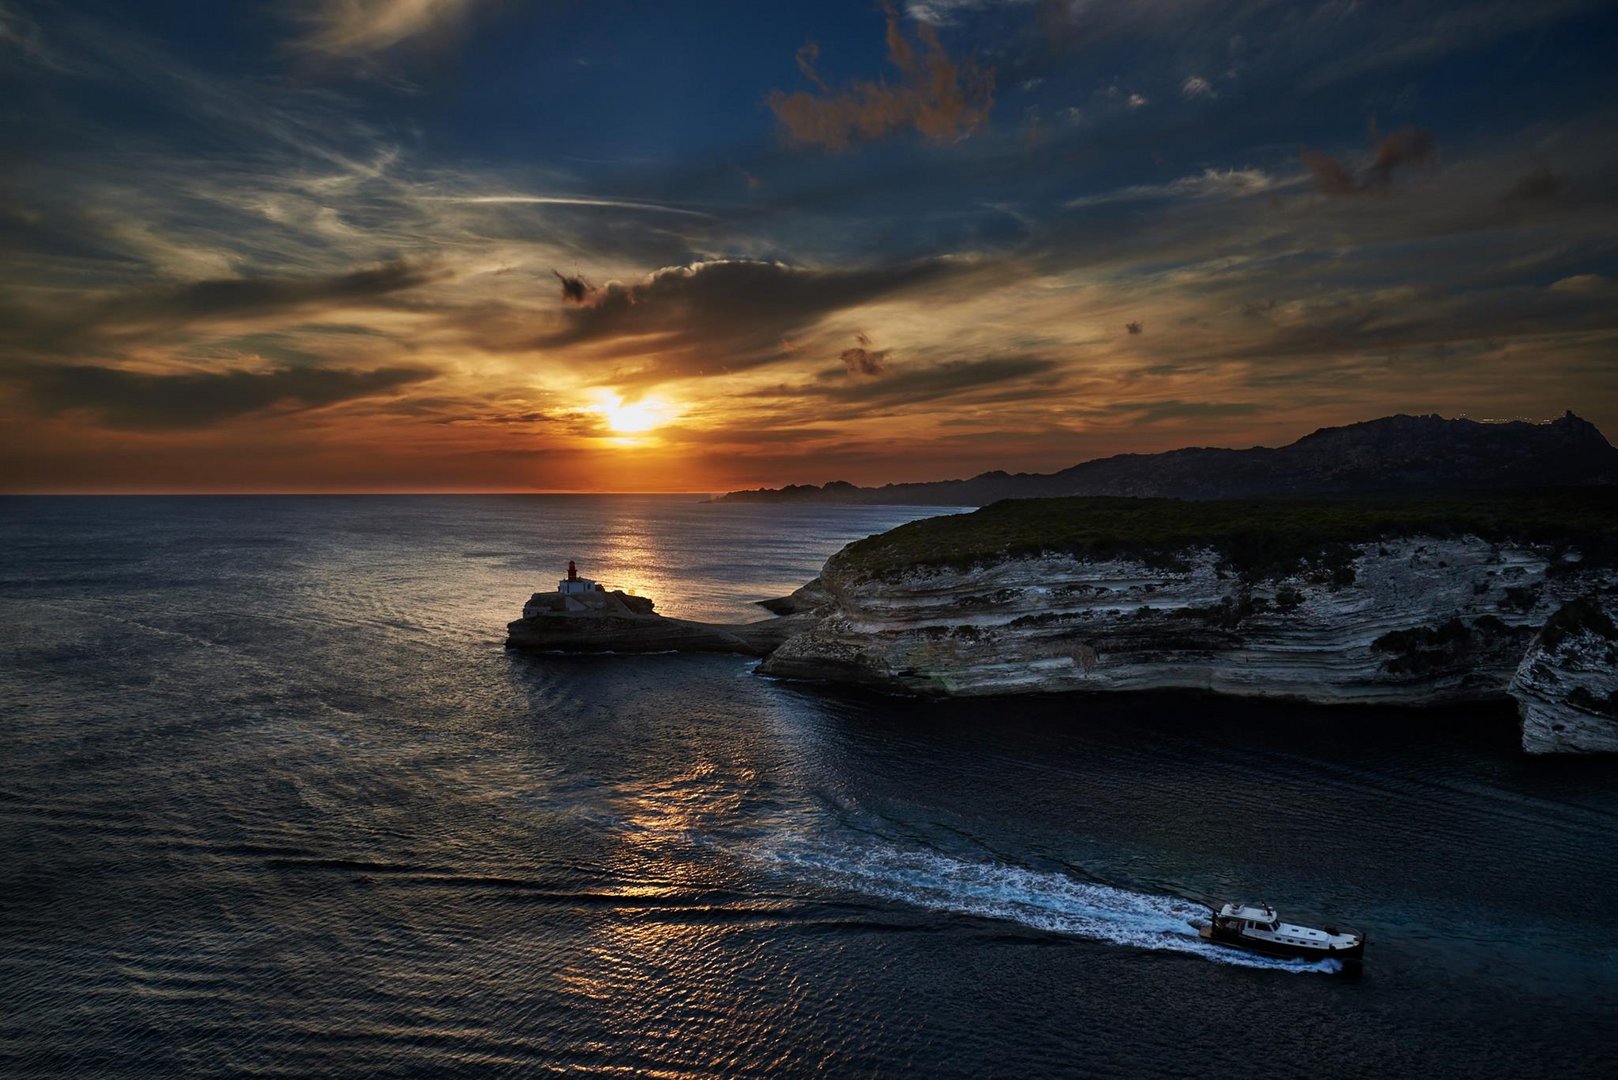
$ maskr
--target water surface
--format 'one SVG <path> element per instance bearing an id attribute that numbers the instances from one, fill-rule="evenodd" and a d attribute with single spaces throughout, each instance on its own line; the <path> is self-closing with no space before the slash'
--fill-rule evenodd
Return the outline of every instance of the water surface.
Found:
<path id="1" fill-rule="evenodd" d="M 750 601 L 791 591 L 843 542 L 932 511 L 912 508 L 728 506 L 672 497 L 13 499 L 0 501 L 0 750 L 0 1071 L 8 1075 L 343 1074 L 586 1070 L 693 1076 L 822 1071 L 835 1075 L 1612 1075 L 1618 977 L 1618 762 L 1521 757 L 1509 711 L 1315 710 L 1178 697 L 1006 699 L 937 703 L 842 693 L 759 678 L 741 657 L 516 657 L 501 649 L 504 624 L 573 557 L 587 575 L 655 597 L 665 613 L 703 619 L 747 619 Z M 1204 904 L 1258 894 L 1292 917 L 1357 924 L 1372 939 L 1363 976 L 1255 959 L 1201 945 L 1184 922 Z"/>

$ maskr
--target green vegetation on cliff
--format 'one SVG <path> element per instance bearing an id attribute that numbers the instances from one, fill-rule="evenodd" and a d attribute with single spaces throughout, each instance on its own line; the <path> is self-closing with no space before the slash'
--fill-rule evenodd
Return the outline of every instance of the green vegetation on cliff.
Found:
<path id="1" fill-rule="evenodd" d="M 1133 558 L 1166 568 L 1179 567 L 1184 551 L 1208 546 L 1219 552 L 1225 568 L 1257 580 L 1306 570 L 1338 585 L 1353 582 L 1352 545 L 1411 535 L 1443 537 L 1475 535 L 1487 540 L 1545 544 L 1579 550 L 1587 559 L 1607 561 L 1618 555 L 1618 488 L 1591 487 L 1521 492 L 1485 492 L 1419 497 L 1366 497 L 1323 499 L 1255 499 L 1206 501 L 1113 497 L 1078 497 L 1005 500 L 964 515 L 924 519 L 854 543 L 832 557 L 827 572 L 845 581 L 874 578 L 913 568 L 966 568 L 988 562 L 1052 554 L 1094 559 Z"/>

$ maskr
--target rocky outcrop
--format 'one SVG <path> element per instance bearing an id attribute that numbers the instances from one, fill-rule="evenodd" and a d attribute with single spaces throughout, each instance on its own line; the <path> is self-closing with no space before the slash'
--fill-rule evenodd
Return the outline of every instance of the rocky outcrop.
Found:
<path id="1" fill-rule="evenodd" d="M 755 601 L 757 605 L 777 615 L 791 615 L 824 611 L 835 603 L 835 598 L 826 590 L 820 578 L 816 577 L 790 594 L 784 597 Z"/>
<path id="2" fill-rule="evenodd" d="M 1414 536 L 1353 546 L 1332 562 L 1259 582 L 1229 570 L 1211 547 L 1190 551 L 1172 569 L 1130 558 L 1096 559 L 1062 556 L 1013 558 L 965 569 L 922 568 L 870 578 L 839 575 L 835 559 L 821 579 L 836 603 L 806 632 L 789 639 L 760 666 L 763 673 L 949 696 L 1068 691 L 1193 690 L 1247 697 L 1411 706 L 1502 700 L 1510 693 L 1524 703 L 1524 743 L 1530 750 L 1618 749 L 1613 642 L 1591 628 L 1549 640 L 1547 620 L 1573 598 L 1615 585 L 1612 573 L 1582 570 L 1576 554 L 1463 537 Z"/>
<path id="3" fill-rule="evenodd" d="M 1519 705 L 1523 748 L 1531 753 L 1618 751 L 1618 634 L 1611 605 L 1603 605 L 1597 597 L 1582 597 L 1560 608 L 1535 637 L 1515 673 L 1509 690 Z"/>
<path id="4" fill-rule="evenodd" d="M 571 598 L 558 593 L 535 593 L 524 608 L 523 617 L 509 624 L 506 647 L 520 651 L 596 653 L 717 652 L 765 657 L 789 637 L 806 630 L 813 619 L 806 615 L 772 619 L 746 624 L 711 624 L 665 617 L 655 613 L 652 600 L 616 592 L 602 592 Z"/>

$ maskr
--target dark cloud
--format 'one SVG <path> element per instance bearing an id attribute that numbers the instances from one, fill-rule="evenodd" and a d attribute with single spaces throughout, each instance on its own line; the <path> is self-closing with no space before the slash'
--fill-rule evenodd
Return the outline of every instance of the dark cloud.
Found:
<path id="1" fill-rule="evenodd" d="M 869 336 L 862 332 L 856 335 L 857 346 L 843 350 L 840 357 L 849 375 L 878 376 L 886 370 L 886 362 L 891 350 L 878 350 L 870 348 L 872 342 Z"/>
<path id="2" fill-rule="evenodd" d="M 1377 185 L 1386 186 L 1391 182 L 1394 170 L 1402 166 L 1427 164 L 1432 160 L 1435 150 L 1435 139 L 1431 132 L 1422 128 L 1408 127 L 1380 137 L 1376 144 L 1375 158 L 1368 171 L 1371 182 Z"/>
<path id="3" fill-rule="evenodd" d="M 817 72 L 818 47 L 811 42 L 797 52 L 797 66 L 815 89 L 788 93 L 777 89 L 769 95 L 768 104 L 791 143 L 837 152 L 858 142 L 874 140 L 899 131 L 913 129 L 932 141 L 947 141 L 969 134 L 986 120 L 993 106 L 994 71 L 971 60 L 952 60 L 931 25 L 918 24 L 914 43 L 905 36 L 898 13 L 890 6 L 886 8 L 888 61 L 901 73 L 898 82 L 855 80 L 834 91 Z"/>
<path id="4" fill-rule="evenodd" d="M 886 360 L 889 350 L 869 350 L 860 346 L 843 350 L 840 357 L 850 375 L 874 376 L 882 374 L 886 369 Z"/>
<path id="5" fill-rule="evenodd" d="M 382 394 L 435 377 L 436 371 L 403 367 L 358 371 L 315 368 L 289 368 L 265 372 L 204 372 L 164 375 L 91 365 L 38 365 L 13 372 L 10 378 L 19 384 L 26 398 L 46 413 L 86 412 L 108 427 L 152 430 L 197 428 L 280 405 L 308 409 Z"/>
<path id="6" fill-rule="evenodd" d="M 1311 173 L 1320 192 L 1328 196 L 1340 196 L 1353 194 L 1358 188 L 1353 172 L 1350 168 L 1335 158 L 1320 152 L 1305 149 L 1300 152 L 1300 160 Z"/>
<path id="7" fill-rule="evenodd" d="M 338 275 L 298 279 L 265 277 L 208 280 L 116 298 L 92 313 L 126 318 L 188 322 L 214 318 L 290 311 L 313 306 L 335 306 L 356 302 L 362 303 L 439 280 L 446 275 L 428 265 L 396 260 Z"/>
<path id="8" fill-rule="evenodd" d="M 561 284 L 562 300 L 582 305 L 595 289 L 582 275 L 565 275 L 553 269 L 552 272 Z"/>
<path id="9" fill-rule="evenodd" d="M 383 304 L 394 294 L 442 279 L 446 274 L 427 264 L 397 260 L 337 275 L 302 278 L 265 277 L 205 280 L 179 285 L 131 290 L 43 310 L 21 309 L 0 312 L 0 347 L 14 354 L 18 351 L 51 354 L 99 352 L 197 324 L 230 319 Z"/>
<path id="10" fill-rule="evenodd" d="M 537 411 L 491 413 L 463 416 L 450 416 L 437 419 L 434 423 L 448 425 L 499 426 L 553 423 L 562 421 L 564 417 Z"/>
<path id="11" fill-rule="evenodd" d="M 1504 197 L 1508 200 L 1538 201 L 1553 199 L 1563 190 L 1563 180 L 1548 167 L 1541 167 L 1520 178 L 1509 188 Z"/>
<path id="12" fill-rule="evenodd" d="M 1247 416 L 1265 412 L 1269 407 L 1261 404 L 1244 402 L 1199 402 L 1168 399 L 1148 402 L 1119 402 L 1093 411 L 1100 415 L 1122 415 L 1146 422 L 1206 418 Z"/>
<path id="13" fill-rule="evenodd" d="M 702 263 L 661 270 L 632 285 L 614 281 L 597 290 L 586 304 L 564 311 L 565 324 L 560 330 L 527 344 L 540 349 L 601 342 L 601 353 L 610 357 L 646 357 L 650 363 L 643 373 L 649 379 L 742 370 L 786 357 L 791 351 L 782 340 L 827 314 L 960 272 L 968 264 L 946 260 L 930 260 L 868 269 L 814 270 L 767 262 L 733 260 Z"/>
<path id="14" fill-rule="evenodd" d="M 1336 197 L 1389 189 L 1396 171 L 1407 166 L 1424 165 L 1433 161 L 1437 141 L 1429 130 L 1410 126 L 1382 135 L 1372 126 L 1373 160 L 1363 171 L 1357 174 L 1354 169 L 1337 158 L 1306 148 L 1300 152 L 1300 159 L 1312 175 L 1320 192 L 1331 197 Z"/>
<path id="15" fill-rule="evenodd" d="M 1056 373 L 1061 365 L 1050 359 L 1028 356 L 1014 356 L 944 363 L 922 368 L 906 367 L 905 371 L 870 380 L 846 381 L 777 387 L 758 391 L 757 397 L 816 397 L 868 407 L 884 407 L 932 401 L 970 393 L 992 386 Z"/>

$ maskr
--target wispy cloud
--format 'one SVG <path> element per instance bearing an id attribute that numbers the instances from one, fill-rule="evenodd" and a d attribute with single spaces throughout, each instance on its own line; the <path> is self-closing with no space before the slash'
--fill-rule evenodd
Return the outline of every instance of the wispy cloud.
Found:
<path id="1" fill-rule="evenodd" d="M 524 194 L 492 195 L 434 195 L 421 197 L 426 201 L 459 203 L 469 205 L 540 205 L 594 207 L 635 210 L 688 216 L 713 220 L 716 215 L 671 205 L 651 202 L 582 196 L 530 195 Z"/>
<path id="2" fill-rule="evenodd" d="M 32 366 L 9 373 L 8 380 L 19 384 L 32 402 L 50 415 L 82 411 L 109 427 L 154 430 L 196 428 L 279 406 L 291 410 L 304 410 L 385 394 L 434 378 L 438 372 L 423 367 L 398 367 L 361 371 L 314 368 L 285 368 L 264 372 L 235 371 L 158 374 L 90 365 Z"/>
<path id="3" fill-rule="evenodd" d="M 1121 202 L 1176 198 L 1217 199 L 1235 199 L 1269 193 L 1290 183 L 1257 168 L 1243 168 L 1217 169 L 1211 168 L 1161 184 L 1149 185 L 1133 185 L 1067 200 L 1066 208 L 1075 209 Z"/>
<path id="4" fill-rule="evenodd" d="M 428 266 L 399 261 L 331 276 L 300 278 L 231 278 L 114 292 L 88 299 L 57 299 L 54 303 L 9 307 L 0 336 L 0 361 L 33 356 L 94 352 L 100 355 L 115 354 L 197 325 L 262 318 L 280 320 L 331 311 L 347 311 L 386 304 L 393 295 L 442 278 L 443 273 Z"/>
<path id="5" fill-rule="evenodd" d="M 338 55 L 364 55 L 380 52 L 451 26 L 481 0 L 307 0 L 298 16 L 306 29 L 296 42 L 299 47 L 316 52 Z"/>

